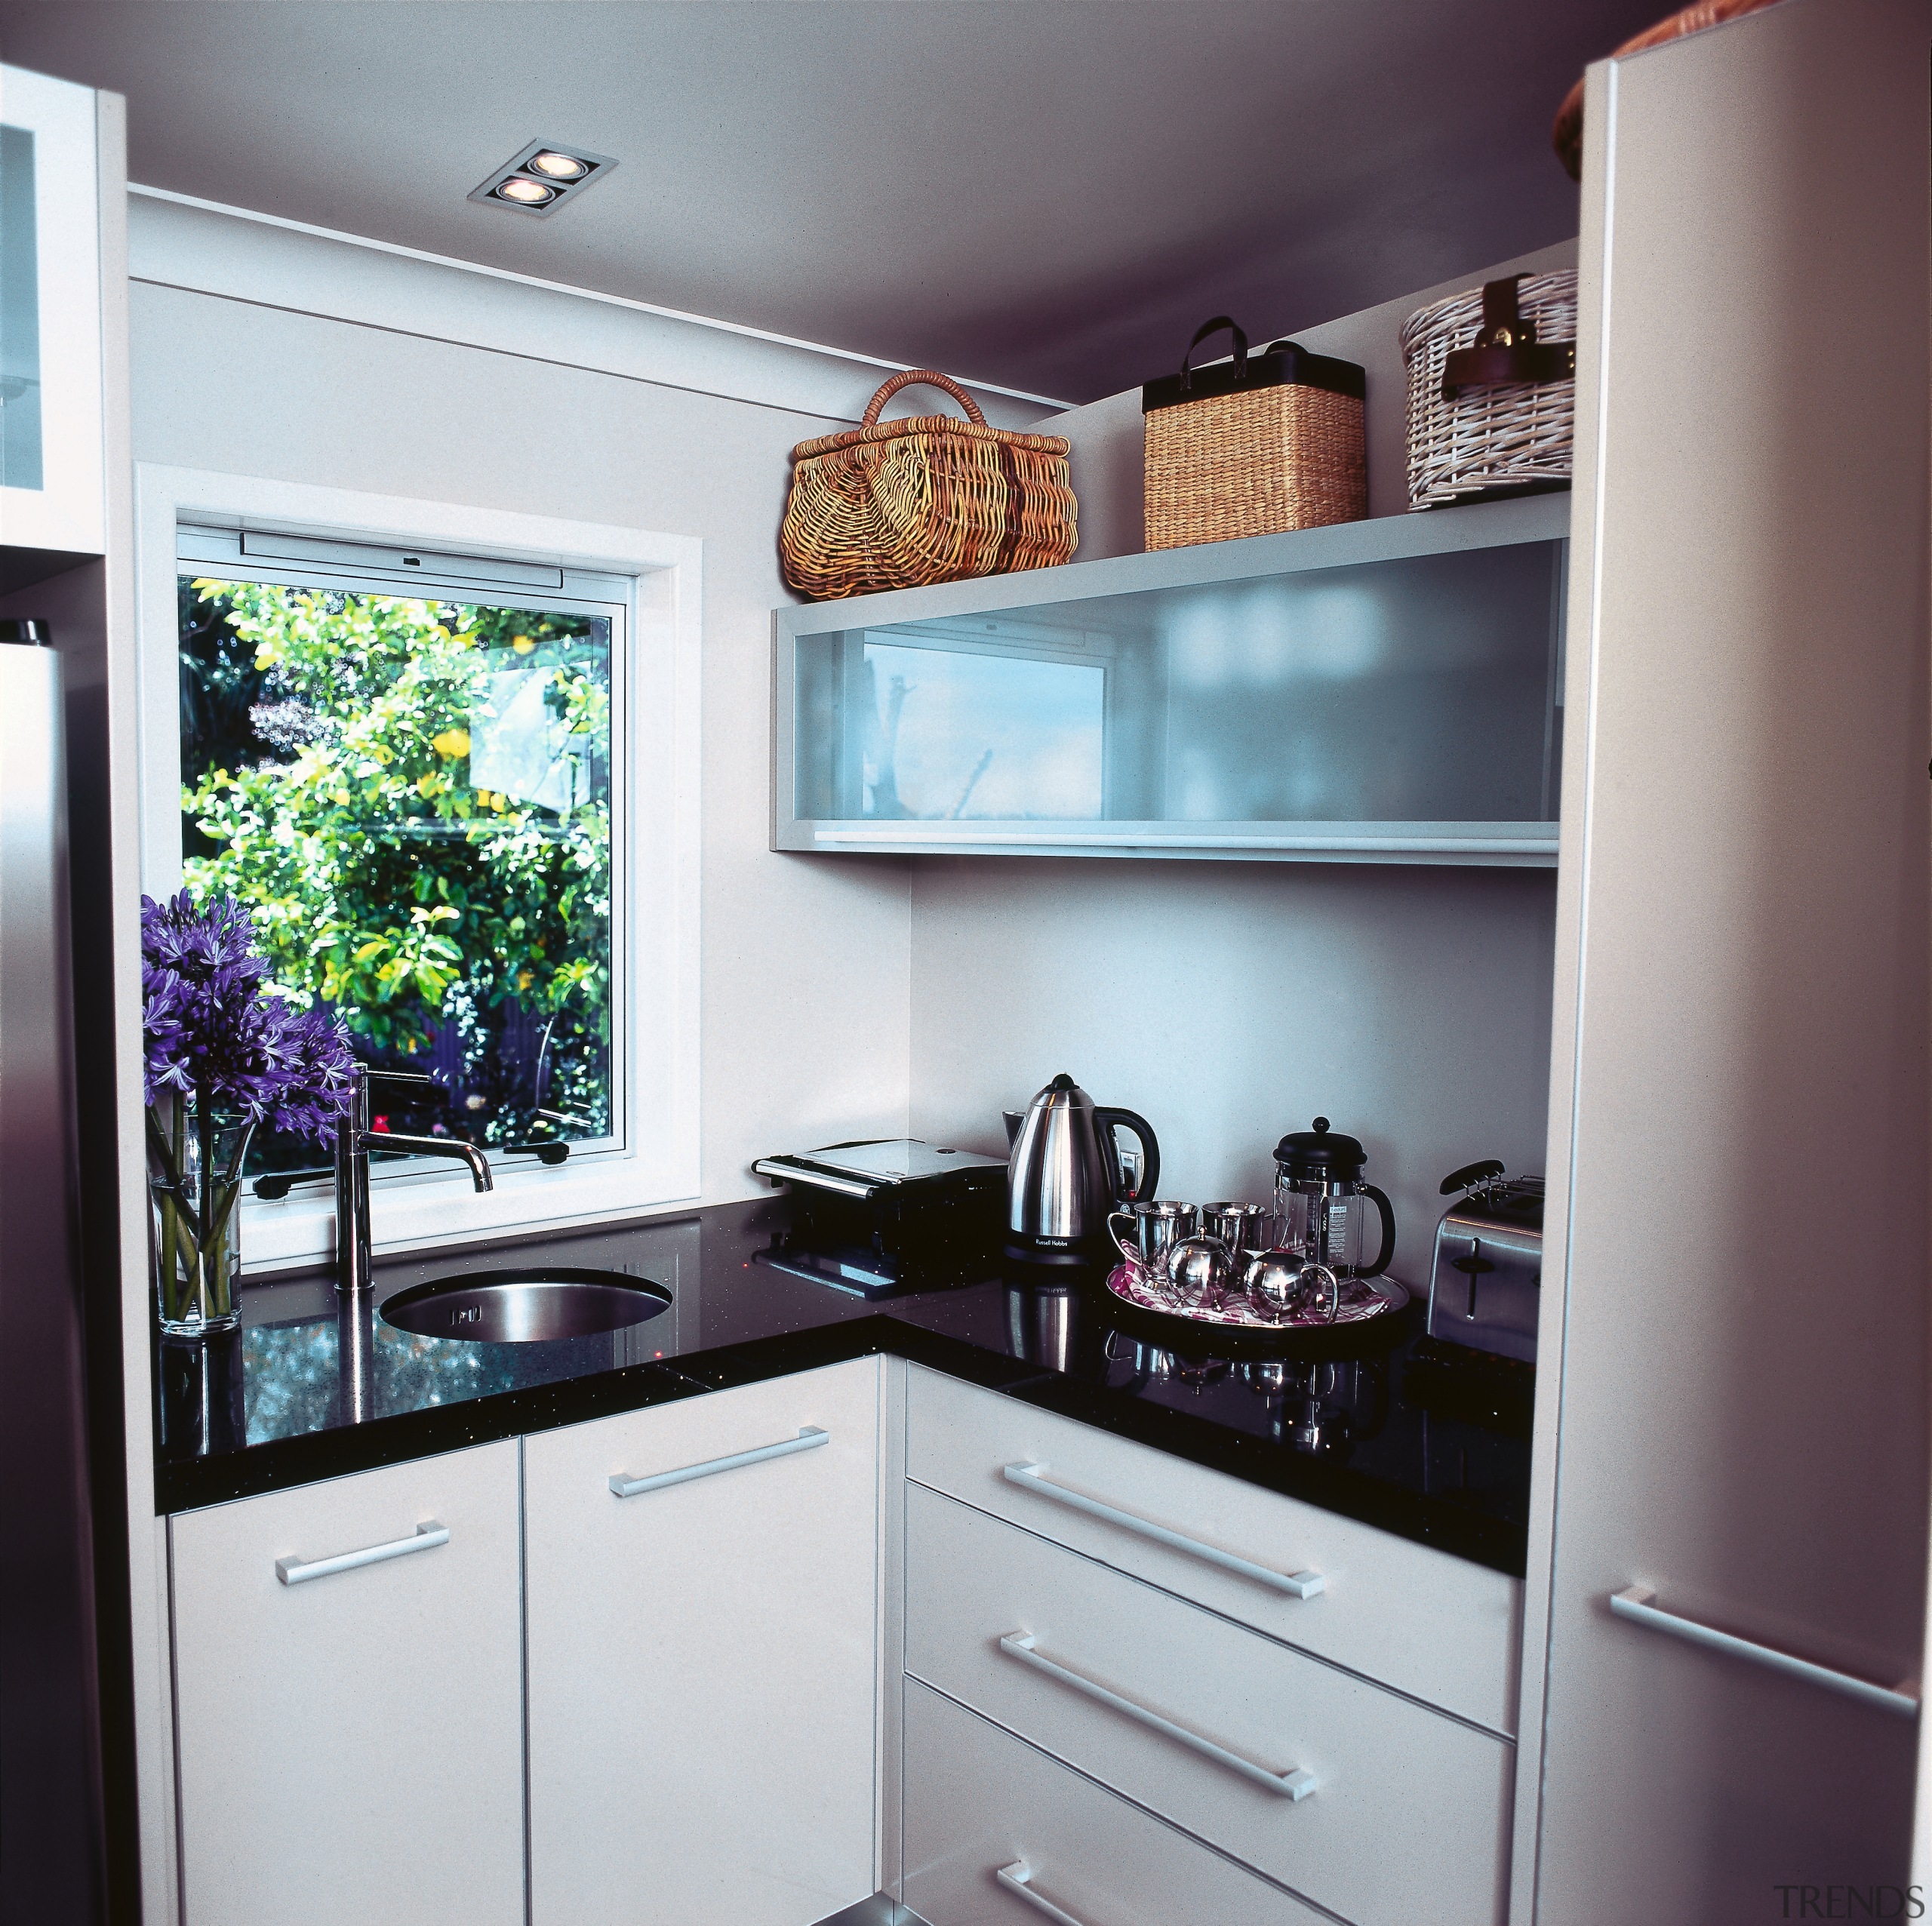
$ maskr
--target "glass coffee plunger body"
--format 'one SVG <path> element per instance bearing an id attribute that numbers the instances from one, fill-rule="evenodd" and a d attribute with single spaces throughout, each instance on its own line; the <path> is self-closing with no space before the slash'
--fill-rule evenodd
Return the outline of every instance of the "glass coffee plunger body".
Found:
<path id="1" fill-rule="evenodd" d="M 1344 1278 L 1380 1275 L 1394 1254 L 1395 1226 L 1392 1208 L 1385 1192 L 1361 1178 L 1367 1155 L 1358 1140 L 1332 1131 L 1327 1118 L 1316 1117 L 1311 1130 L 1286 1134 L 1275 1149 L 1277 1205 L 1285 1222 L 1284 1245 Z M 1373 1240 L 1368 1230 L 1372 1218 L 1377 1220 Z"/>

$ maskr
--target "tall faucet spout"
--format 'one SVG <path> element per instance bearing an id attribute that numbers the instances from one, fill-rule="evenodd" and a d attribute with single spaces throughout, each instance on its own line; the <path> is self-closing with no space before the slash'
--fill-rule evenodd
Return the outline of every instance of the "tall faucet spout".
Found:
<path id="1" fill-rule="evenodd" d="M 386 1131 L 371 1135 L 371 1146 L 387 1151 L 449 1158 L 463 1161 L 468 1166 L 475 1192 L 486 1192 L 494 1189 L 492 1174 L 486 1156 L 476 1145 L 458 1139 L 417 1137 Z"/>
<path id="2" fill-rule="evenodd" d="M 368 1087 L 371 1079 L 433 1088 L 433 1079 L 410 1074 L 371 1071 L 358 1062 L 353 1068 L 349 1098 L 337 1130 L 334 1149 L 337 1229 L 337 1290 L 352 1297 L 371 1288 L 372 1257 L 369 1199 L 369 1156 L 371 1149 L 460 1160 L 467 1165 L 475 1191 L 483 1193 L 494 1189 L 490 1165 L 480 1148 L 451 1137 L 423 1137 L 372 1130 Z"/>

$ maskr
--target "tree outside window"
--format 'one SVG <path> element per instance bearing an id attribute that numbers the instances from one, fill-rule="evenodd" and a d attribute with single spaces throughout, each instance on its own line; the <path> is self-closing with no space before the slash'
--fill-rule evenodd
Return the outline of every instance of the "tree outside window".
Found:
<path id="1" fill-rule="evenodd" d="M 491 1145 L 611 1134 L 611 627 L 605 617 L 260 583 L 183 578 L 180 584 L 184 881 L 197 896 L 230 892 L 250 907 L 278 986 L 294 1001 L 334 1005 L 372 1065 L 431 1072 L 448 1090 L 448 1100 L 395 1109 L 398 1129 L 426 1129 Z M 259 1137 L 255 1168 L 290 1168 L 312 1161 L 313 1149 Z"/>

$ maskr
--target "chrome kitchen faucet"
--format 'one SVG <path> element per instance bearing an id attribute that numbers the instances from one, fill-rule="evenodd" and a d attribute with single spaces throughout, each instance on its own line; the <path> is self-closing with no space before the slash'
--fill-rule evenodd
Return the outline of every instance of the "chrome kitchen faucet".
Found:
<path id="1" fill-rule="evenodd" d="M 478 1146 L 460 1140 L 372 1132 L 370 1127 L 369 1085 L 373 1081 L 440 1089 L 435 1079 L 421 1075 L 371 1070 L 359 1061 L 354 1066 L 349 1103 L 336 1134 L 334 1150 L 338 1291 L 354 1294 L 370 1288 L 371 1264 L 368 1159 L 371 1147 L 460 1160 L 468 1165 L 475 1192 L 485 1192 L 494 1189 L 490 1165 Z"/>

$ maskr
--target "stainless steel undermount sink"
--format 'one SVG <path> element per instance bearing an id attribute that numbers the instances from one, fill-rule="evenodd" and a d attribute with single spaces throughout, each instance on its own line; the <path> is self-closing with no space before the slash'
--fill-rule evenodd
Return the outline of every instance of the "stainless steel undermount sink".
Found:
<path id="1" fill-rule="evenodd" d="M 591 1269 L 537 1266 L 526 1269 L 497 1269 L 465 1273 L 411 1288 L 389 1297 L 380 1307 L 386 1323 L 417 1336 L 490 1343 L 535 1343 L 594 1336 L 639 1325 L 668 1309 L 672 1299 L 662 1287 L 626 1273 Z"/>

